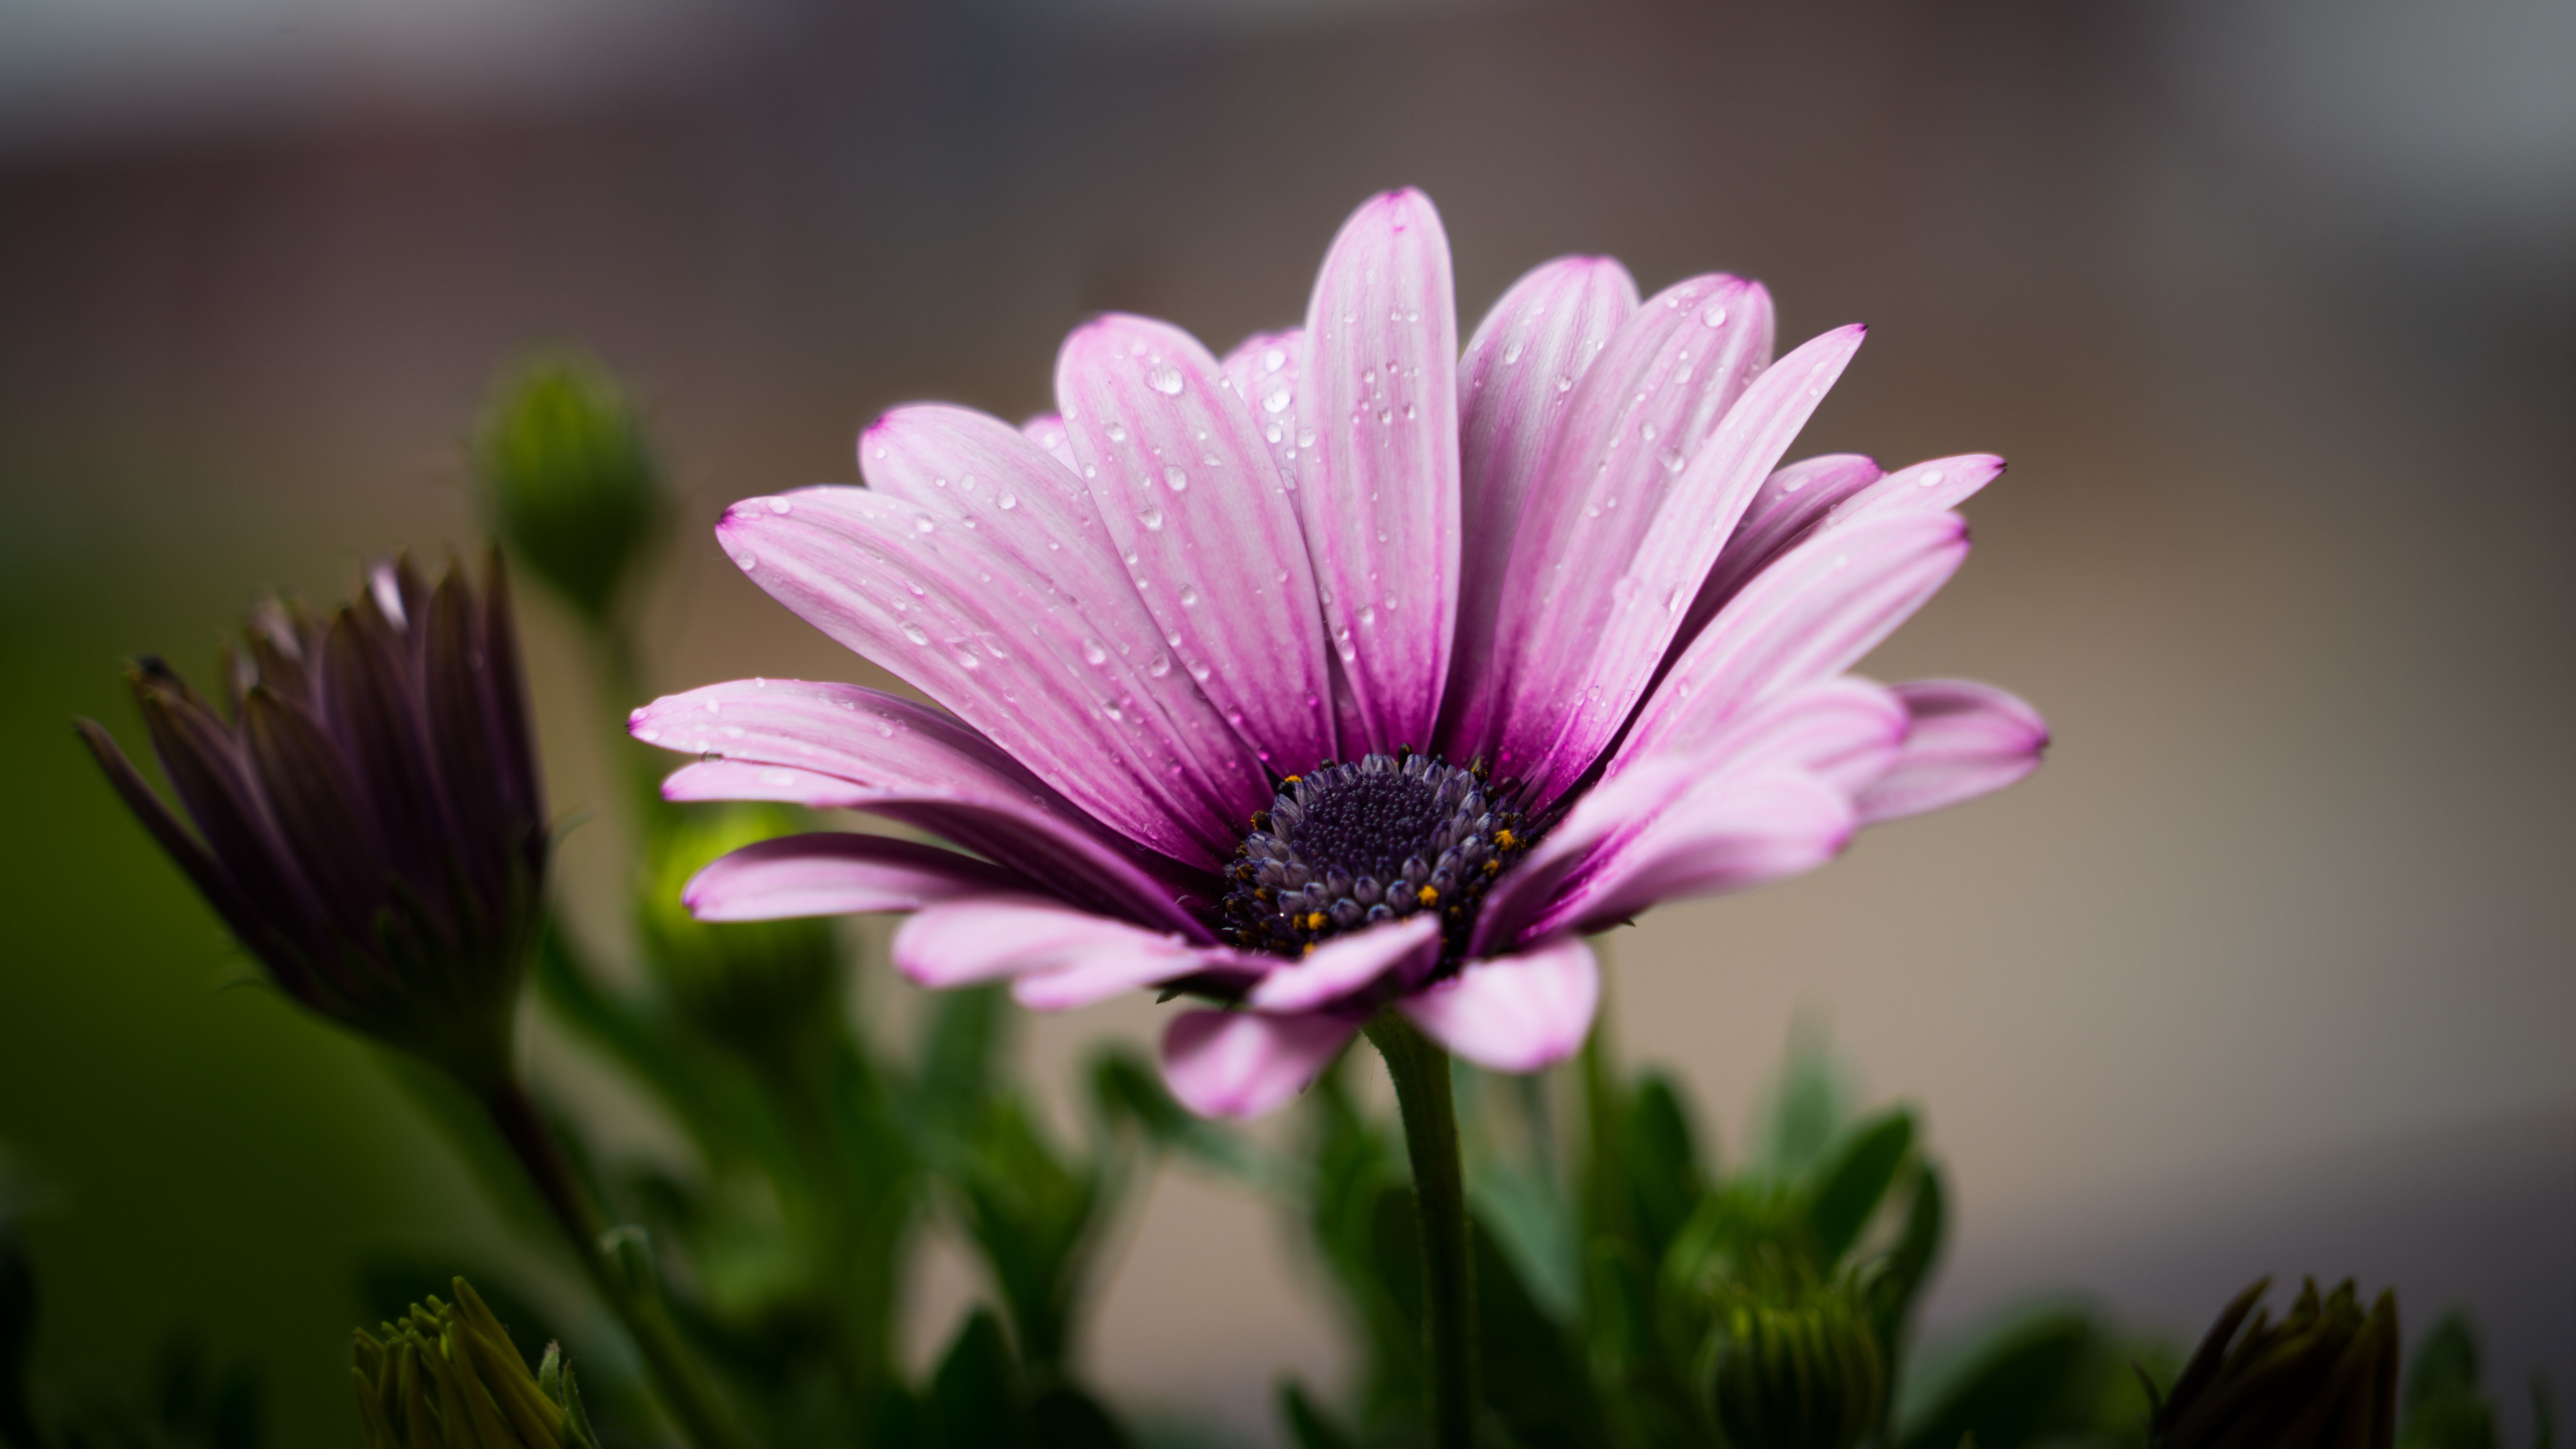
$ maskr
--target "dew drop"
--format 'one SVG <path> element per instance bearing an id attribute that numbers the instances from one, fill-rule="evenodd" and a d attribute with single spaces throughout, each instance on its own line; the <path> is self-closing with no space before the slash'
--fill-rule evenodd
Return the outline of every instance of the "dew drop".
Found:
<path id="1" fill-rule="evenodd" d="M 998 506 L 1004 511 L 1011 511 L 1016 509 L 1018 505 L 1015 493 L 1005 488 L 999 494 L 997 498 Z"/>
<path id="2" fill-rule="evenodd" d="M 1200 597 L 1194 587 L 1185 585 L 1179 596 L 1180 603 L 1185 607 L 1196 607 L 1200 601 Z"/>
<path id="3" fill-rule="evenodd" d="M 1647 441 L 1653 441 L 1658 435 L 1658 430 L 1655 424 L 1650 420 L 1642 423 L 1640 427 L 1641 437 Z"/>
<path id="4" fill-rule="evenodd" d="M 1283 385 L 1266 392 L 1262 399 L 1262 405 L 1265 411 L 1274 415 L 1284 412 L 1293 400 L 1293 391 L 1288 387 Z"/>
<path id="5" fill-rule="evenodd" d="M 1178 493 L 1185 491 L 1188 485 L 1187 473 L 1177 465 L 1167 465 L 1164 470 L 1164 481 L 1171 492 Z"/>
<path id="6" fill-rule="evenodd" d="M 1722 327 L 1726 322 L 1729 310 L 1721 303 L 1711 305 L 1701 313 L 1701 322 L 1712 328 Z"/>
<path id="7" fill-rule="evenodd" d="M 1560 376 L 1556 384 L 1556 391 L 1561 394 L 1569 392 L 1574 384 L 1573 378 Z"/>
<path id="8" fill-rule="evenodd" d="M 1177 396 L 1182 392 L 1184 385 L 1183 377 L 1178 370 L 1166 365 L 1151 369 L 1146 375 L 1145 381 L 1153 390 L 1166 396 Z"/>
<path id="9" fill-rule="evenodd" d="M 1507 345 L 1502 357 L 1503 364 L 1509 365 L 1516 364 L 1521 358 L 1525 349 L 1525 340 L 1515 339 Z"/>
<path id="10" fill-rule="evenodd" d="M 1263 355 L 1262 361 L 1264 373 L 1276 373 L 1284 367 L 1287 361 L 1287 355 L 1283 349 L 1274 347 L 1266 350 Z"/>
<path id="11" fill-rule="evenodd" d="M 1106 665 L 1109 656 L 1107 651 L 1097 640 L 1085 637 L 1082 648 L 1085 662 L 1096 668 Z"/>
<path id="12" fill-rule="evenodd" d="M 930 641 L 928 634 L 917 624 L 906 620 L 900 625 L 901 631 L 910 642 L 917 646 L 927 646 Z"/>
<path id="13" fill-rule="evenodd" d="M 1683 470 L 1686 461 L 1681 449 L 1675 446 L 1668 446 L 1658 452 L 1658 458 L 1663 467 L 1669 472 L 1677 473 Z"/>
<path id="14" fill-rule="evenodd" d="M 935 520 L 926 514 L 918 514 L 913 522 L 917 532 L 927 534 L 935 530 Z"/>
<path id="15" fill-rule="evenodd" d="M 1317 437 L 1316 431 L 1311 428 L 1303 428 L 1297 433 L 1296 446 L 1300 448 L 1309 448 L 1315 445 Z"/>
<path id="16" fill-rule="evenodd" d="M 1938 469 L 1925 473 L 1918 481 L 1918 487 L 1929 489 L 1938 486 L 1942 478 L 1942 474 Z"/>
<path id="17" fill-rule="evenodd" d="M 1171 668 L 1171 661 L 1168 654 L 1158 651 L 1146 666 L 1147 672 L 1151 677 L 1159 679 L 1169 675 Z"/>
<path id="18" fill-rule="evenodd" d="M 740 568 L 746 572 L 756 571 L 758 561 L 755 555 L 747 552 L 736 556 L 735 560 Z"/>
<path id="19" fill-rule="evenodd" d="M 1123 424 L 1113 420 L 1107 424 L 1104 430 L 1107 437 L 1112 443 L 1125 443 L 1129 437 L 1128 431 Z"/>
<path id="20" fill-rule="evenodd" d="M 792 510 L 792 505 L 788 500 L 781 498 L 772 498 L 767 500 L 770 511 L 777 515 L 788 515 Z"/>
<path id="21" fill-rule="evenodd" d="M 1138 519 L 1149 530 L 1158 531 L 1163 527 L 1164 514 L 1158 506 L 1148 504 L 1137 512 Z"/>

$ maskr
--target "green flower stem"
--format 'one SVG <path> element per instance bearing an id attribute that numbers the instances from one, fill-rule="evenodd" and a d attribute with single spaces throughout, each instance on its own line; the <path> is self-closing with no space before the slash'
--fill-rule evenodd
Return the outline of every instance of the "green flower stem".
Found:
<path id="1" fill-rule="evenodd" d="M 750 1444 L 721 1406 L 713 1388 L 682 1341 L 652 1285 L 632 1283 L 612 1260 L 603 1238 L 609 1227 L 523 1087 L 511 1079 L 483 1095 L 485 1110 L 545 1200 L 597 1290 L 625 1326 L 644 1359 L 657 1397 L 694 1449 L 750 1449 Z"/>
<path id="2" fill-rule="evenodd" d="M 1389 1010 L 1376 1017 L 1365 1030 L 1384 1058 L 1396 1091 L 1415 1187 L 1425 1266 L 1432 1439 L 1435 1449 L 1471 1449 L 1478 1397 L 1471 1245 L 1461 1146 L 1448 1055 L 1402 1017 Z"/>

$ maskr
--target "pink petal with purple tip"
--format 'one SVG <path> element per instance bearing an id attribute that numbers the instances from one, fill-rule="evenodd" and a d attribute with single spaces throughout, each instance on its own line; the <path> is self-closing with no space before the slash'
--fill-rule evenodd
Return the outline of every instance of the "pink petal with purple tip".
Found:
<path id="1" fill-rule="evenodd" d="M 1911 714 L 1913 728 L 1894 764 L 1856 800 L 1862 822 L 1875 824 L 1955 804 L 2011 785 L 2036 770 L 2050 737 L 2045 721 L 2032 706 L 1999 688 L 1966 681 L 1934 680 L 1895 685 L 1894 691 Z"/>
<path id="2" fill-rule="evenodd" d="M 1059 975 L 1077 984 L 1040 995 L 1045 1010 L 1084 1004 L 1158 980 L 1189 974 L 1200 962 L 1204 949 L 1173 934 L 1156 933 L 1037 896 L 985 896 L 932 906 L 912 916 L 895 935 L 890 952 L 896 968 L 917 984 L 944 989 L 1000 979 Z M 1113 977 L 1118 984 L 1100 990 L 1102 981 Z"/>
<path id="3" fill-rule="evenodd" d="M 1571 593 L 1561 614 L 1537 617 L 1516 643 L 1508 644 L 1511 714 L 1502 756 L 1549 797 L 1579 777 L 1624 726 L 1652 680 L 1683 615 L 1747 504 L 1855 352 L 1865 334 L 1856 326 L 1832 331 L 1803 345 L 1756 377 L 1705 440 L 1656 457 L 1654 471 L 1677 474 L 1669 489 L 1656 489 L 1643 471 L 1631 471 L 1638 506 L 1654 510 L 1619 527 L 1585 528 L 1572 535 L 1572 551 L 1560 557 L 1570 576 L 1590 578 L 1590 591 Z M 1603 519 L 1630 502 L 1596 488 Z M 1625 462 L 1633 470 L 1643 438 L 1612 439 L 1630 444 Z"/>
<path id="4" fill-rule="evenodd" d="M 1567 256 L 1542 265 L 1523 276 L 1494 304 L 1466 346 L 1460 365 L 1461 543 L 1459 612 L 1445 710 L 1443 749 L 1454 757 L 1468 757 L 1493 734 L 1490 665 L 1495 625 L 1508 590 L 1518 585 L 1508 572 L 1528 495 L 1555 439 L 1573 410 L 1574 388 L 1639 303 L 1635 284 L 1617 260 Z"/>
<path id="5" fill-rule="evenodd" d="M 1458 594 L 1460 520 L 1456 318 L 1449 250 L 1436 210 L 1420 192 L 1408 190 L 1373 197 L 1346 222 L 1327 255 L 1311 297 L 1298 388 L 1299 456 L 1292 465 L 1328 635 L 1364 733 L 1340 742 L 1345 754 L 1430 745 L 1447 676 Z"/>
<path id="6" fill-rule="evenodd" d="M 1787 766 L 1805 770 L 1852 798 L 1876 783 L 1899 758 L 1912 725 L 1906 706 L 1894 690 L 1856 676 L 1844 675 L 1815 681 L 1783 692 L 1738 713 L 1686 753 L 1713 769 Z M 1613 770 L 1633 768 L 1641 757 L 1624 754 Z"/>
<path id="7" fill-rule="evenodd" d="M 1358 1030 L 1355 1023 L 1330 1015 L 1279 1016 L 1256 1012 L 1191 1010 L 1173 1019 L 1162 1040 L 1163 1071 L 1173 1095 L 1186 1107 L 1203 1117 L 1237 1119 L 1263 1115 L 1289 1102 L 1311 1084 Z"/>
<path id="8" fill-rule="evenodd" d="M 1742 586 L 1807 534 L 1831 509 L 1885 476 L 1872 459 L 1860 455 L 1838 454 L 1806 459 L 1780 467 L 1765 480 L 1709 571 L 1666 652 L 1666 669 Z"/>
<path id="9" fill-rule="evenodd" d="M 1283 774 L 1307 769 L 1336 753 L 1323 634 L 1311 566 L 1297 511 L 1251 413 L 1207 351 L 1180 329 L 1147 319 L 1110 314 L 1073 332 L 1060 352 L 1056 380 L 1075 463 L 1159 633 L 1153 667 L 1182 669 L 1266 763 Z"/>
<path id="10" fill-rule="evenodd" d="M 1033 892 L 1036 888 L 1018 873 L 952 851 L 907 840 L 845 832 L 821 832 L 772 839 L 737 849 L 702 868 L 683 889 L 682 902 L 698 919 L 717 922 L 770 920 L 813 916 L 913 910 L 966 896 Z"/>
<path id="11" fill-rule="evenodd" d="M 1186 873 L 1109 831 L 955 718 L 919 703 L 858 686 L 763 679 L 718 685 L 663 698 L 634 712 L 629 729 L 641 741 L 711 758 L 684 768 L 665 781 L 664 794 L 674 800 L 760 799 L 862 809 L 927 830 L 1012 868 L 1062 895 L 1134 919 L 1204 937 L 1204 929 L 1174 902 Z"/>
<path id="12" fill-rule="evenodd" d="M 1666 901 L 1738 891 L 1805 872 L 1827 862 L 1847 844 L 1857 824 L 1847 795 L 1802 770 L 1723 771 L 1662 812 L 1653 822 L 1597 857 L 1582 880 L 1564 893 L 1524 931 L 1525 937 L 1604 930 Z"/>
<path id="13" fill-rule="evenodd" d="M 1406 983 L 1427 976 L 1439 959 L 1441 934 L 1437 915 L 1423 914 L 1330 939 L 1307 955 L 1270 971 L 1248 994 L 1246 1004 L 1260 1011 L 1292 1014 L 1312 1011 L 1340 1000 L 1391 974 Z"/>
<path id="14" fill-rule="evenodd" d="M 1458 975 L 1400 1002 L 1399 1009 L 1431 1038 L 1461 1058 L 1491 1070 L 1518 1073 L 1532 1072 L 1573 1055 L 1586 1037 L 1599 1003 L 1599 974 L 1594 954 L 1582 939 L 1570 937 L 1522 953 L 1466 963 Z"/>
<path id="15" fill-rule="evenodd" d="M 1595 858 L 1635 832 L 1692 789 L 1705 770 L 1697 757 L 1645 759 L 1587 791 L 1526 856 L 1509 866 L 1484 899 L 1469 945 L 1470 953 L 1487 954 L 1505 951 L 1530 936 L 1528 929 L 1571 882 L 1581 879 Z"/>
<path id="16" fill-rule="evenodd" d="M 1963 563 L 1968 547 L 1965 525 L 1955 514 L 1886 517 L 1812 534 L 1745 587 L 1694 641 L 1640 710 L 1613 766 L 1648 754 L 1694 752 L 1739 712 L 1781 691 L 1840 672 L 1859 659 L 1931 597 Z"/>

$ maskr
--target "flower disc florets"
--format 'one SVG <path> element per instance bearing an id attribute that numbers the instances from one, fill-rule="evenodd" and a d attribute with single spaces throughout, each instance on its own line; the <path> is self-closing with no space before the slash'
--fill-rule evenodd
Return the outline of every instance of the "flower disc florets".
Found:
<path id="1" fill-rule="evenodd" d="M 1224 926 L 1238 947 L 1297 956 L 1333 935 L 1428 911 L 1441 914 L 1446 960 L 1462 959 L 1478 907 L 1489 886 L 1531 842 L 1529 828 L 1509 789 L 1496 790 L 1481 764 L 1459 767 L 1423 754 L 1368 755 L 1356 763 L 1328 763 L 1305 775 L 1287 777 L 1269 810 L 1257 813 L 1227 872 L 1231 887 L 1222 905 Z"/>

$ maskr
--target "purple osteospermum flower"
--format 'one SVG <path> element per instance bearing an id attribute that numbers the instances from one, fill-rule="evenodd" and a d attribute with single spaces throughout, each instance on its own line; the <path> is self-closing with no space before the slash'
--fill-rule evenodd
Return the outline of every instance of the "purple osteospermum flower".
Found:
<path id="1" fill-rule="evenodd" d="M 687 898 L 709 920 L 908 909 L 896 964 L 934 987 L 1011 977 L 1022 1003 L 1057 1010 L 1152 986 L 1219 1001 L 1173 1020 L 1162 1046 L 1175 1094 L 1208 1115 L 1254 1115 L 1293 1097 L 1375 1011 L 1391 1003 L 1449 1050 L 1491 1068 L 1529 1071 L 1571 1053 L 1587 1032 L 1599 991 L 1583 936 L 1668 899 L 1737 889 L 1807 870 L 1836 854 L 1857 826 L 1971 798 L 2028 774 L 2047 738 L 2037 714 L 2000 690 L 1948 681 L 1886 687 L 1842 673 L 1944 584 L 1968 550 L 1955 505 L 1999 473 L 2000 459 L 1967 455 L 1886 473 L 1857 455 L 1776 464 L 1861 341 L 1857 326 L 1823 334 L 1773 363 L 1771 300 L 1758 283 L 1699 276 L 1643 302 L 1615 260 L 1560 258 L 1516 282 L 1459 353 L 1447 244 L 1428 198 L 1409 190 L 1373 198 L 1346 223 L 1321 269 L 1304 330 L 1252 337 L 1221 362 L 1176 326 L 1112 314 L 1074 332 L 1057 361 L 1060 412 L 1018 428 L 954 406 L 909 405 L 879 419 L 859 444 L 866 488 L 823 487 L 735 504 L 717 530 L 738 565 L 789 608 L 955 713 L 856 686 L 751 680 L 668 697 L 634 714 L 638 738 L 705 757 L 670 778 L 672 799 L 775 799 L 867 809 L 936 834 L 983 858 L 865 834 L 816 834 L 756 844 L 710 866 Z"/>

